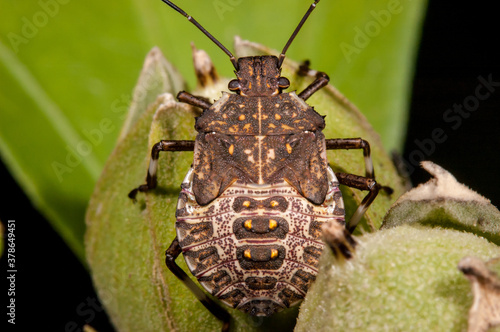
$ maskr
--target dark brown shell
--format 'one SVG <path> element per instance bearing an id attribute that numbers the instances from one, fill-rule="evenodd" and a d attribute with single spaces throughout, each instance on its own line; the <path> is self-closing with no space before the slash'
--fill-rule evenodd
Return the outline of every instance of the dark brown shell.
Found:
<path id="1" fill-rule="evenodd" d="M 296 188 L 302 195 L 314 203 L 319 204 L 323 202 L 327 190 L 326 171 L 327 164 L 324 143 L 324 135 L 320 132 L 324 127 L 324 119 L 293 92 L 267 97 L 249 97 L 224 93 L 222 97 L 196 120 L 196 128 L 199 133 L 196 139 L 194 163 L 194 192 L 199 204 L 207 204 L 217 197 L 231 184 L 236 181 L 247 183 L 270 184 L 286 181 Z"/>

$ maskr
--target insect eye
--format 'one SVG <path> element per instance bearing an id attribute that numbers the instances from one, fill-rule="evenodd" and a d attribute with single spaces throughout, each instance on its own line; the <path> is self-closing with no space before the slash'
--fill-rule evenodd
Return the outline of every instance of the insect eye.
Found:
<path id="1" fill-rule="evenodd" d="M 236 79 L 234 79 L 230 81 L 228 85 L 228 89 L 231 91 L 237 91 L 241 89 L 241 87 L 240 82 Z"/>
<path id="2" fill-rule="evenodd" d="M 280 88 L 285 89 L 289 87 L 290 85 L 290 81 L 285 77 L 279 77 L 278 82 L 279 89 Z"/>

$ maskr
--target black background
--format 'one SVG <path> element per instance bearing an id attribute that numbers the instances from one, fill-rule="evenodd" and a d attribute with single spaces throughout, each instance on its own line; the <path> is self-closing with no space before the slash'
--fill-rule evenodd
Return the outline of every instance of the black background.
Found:
<path id="1" fill-rule="evenodd" d="M 468 118 L 463 118 L 461 125 L 453 129 L 454 122 L 446 123 L 443 119 L 445 112 L 475 95 L 476 88 L 480 83 L 477 77 L 481 76 L 486 79 L 491 75 L 493 81 L 500 85 L 500 48 L 498 42 L 498 22 L 494 9 L 488 1 L 477 1 L 472 3 L 454 2 L 448 6 L 439 1 L 430 1 L 422 37 L 413 89 L 412 103 L 404 157 L 408 161 L 417 157 L 415 150 L 424 150 L 416 144 L 415 140 L 422 142 L 431 138 L 433 130 L 440 127 L 448 138 L 443 142 L 435 145 L 435 151 L 425 157 L 451 172 L 458 180 L 491 200 L 496 207 L 500 206 L 500 177 L 498 173 L 500 166 L 500 86 L 472 112 L 465 112 L 470 114 Z M 415 185 L 429 179 L 424 171 L 418 170 L 411 175 Z M 484 87 L 480 92 L 485 93 Z"/>
<path id="2" fill-rule="evenodd" d="M 403 158 L 407 160 L 415 159 L 423 149 L 416 144 L 414 140 L 424 141 L 431 138 L 432 131 L 436 128 L 442 128 L 448 138 L 444 142 L 435 144 L 434 151 L 426 154 L 426 159 L 431 160 L 449 170 L 457 179 L 491 200 L 494 205 L 500 206 L 500 156 L 499 151 L 500 113 L 500 87 L 485 100 L 480 102 L 478 108 L 455 129 L 443 120 L 443 114 L 455 104 L 462 104 L 467 97 L 475 94 L 479 76 L 486 78 L 491 75 L 494 82 L 500 82 L 498 22 L 497 12 L 488 1 L 462 2 L 435 1 L 430 1 L 424 27 L 415 76 L 408 135 Z M 100 332 L 113 330 L 98 304 L 93 310 L 88 301 L 94 301 L 96 297 L 88 274 L 45 220 L 36 211 L 1 163 L 0 170 L 2 193 L 0 216 L 1 220 L 16 219 L 16 262 L 18 266 L 16 304 L 16 328 L 37 326 L 37 330 L 64 331 L 67 323 L 73 321 L 80 327 L 87 321 Z M 430 177 L 424 172 L 417 169 L 411 173 L 414 185 L 425 181 Z M 2 293 L 8 290 L 6 279 L 2 278 Z M 4 256 L 1 262 L 2 274 L 7 269 Z M 77 307 L 84 311 L 78 314 Z M 2 316 L 2 323 L 7 319 Z"/>

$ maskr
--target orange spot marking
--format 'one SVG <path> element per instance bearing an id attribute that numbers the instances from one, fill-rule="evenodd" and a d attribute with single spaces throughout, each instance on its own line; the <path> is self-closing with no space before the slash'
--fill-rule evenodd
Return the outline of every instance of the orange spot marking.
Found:
<path id="1" fill-rule="evenodd" d="M 269 222 L 269 229 L 272 230 L 276 229 L 278 225 L 277 221 L 273 219 L 270 219 Z"/>
<path id="2" fill-rule="evenodd" d="M 244 257 L 248 259 L 251 259 L 251 251 L 250 249 L 246 249 L 244 252 Z"/>
<path id="3" fill-rule="evenodd" d="M 250 230 L 252 229 L 252 221 L 253 220 L 249 219 L 245 221 L 244 224 L 245 229 Z"/>
<path id="4" fill-rule="evenodd" d="M 282 129 L 289 130 L 293 130 L 296 129 L 285 124 L 282 124 L 281 127 Z"/>
<path id="5" fill-rule="evenodd" d="M 271 249 L 271 259 L 274 259 L 278 257 L 278 250 L 276 249 Z"/>

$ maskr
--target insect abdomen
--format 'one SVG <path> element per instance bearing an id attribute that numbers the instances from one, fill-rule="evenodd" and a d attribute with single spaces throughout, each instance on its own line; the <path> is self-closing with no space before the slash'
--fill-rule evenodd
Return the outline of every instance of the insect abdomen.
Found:
<path id="1" fill-rule="evenodd" d="M 294 305 L 302 300 L 317 273 L 318 260 L 323 248 L 321 237 L 321 224 L 333 219 L 344 224 L 344 213 L 342 200 L 337 181 L 332 171 L 328 167 L 329 190 L 324 203 L 320 205 L 312 204 L 285 181 L 271 185 L 262 185 L 235 183 L 226 189 L 217 199 L 205 206 L 198 205 L 192 192 L 192 170 L 189 171 L 183 183 L 178 205 L 176 226 L 178 239 L 188 266 L 192 273 L 206 290 L 228 305 L 255 316 L 267 316 L 287 307 Z"/>

